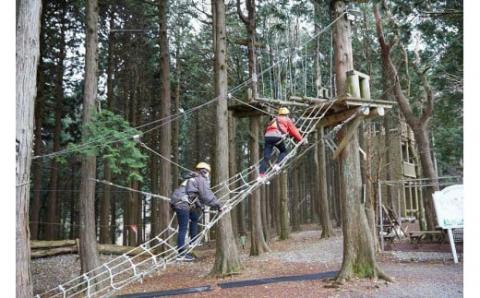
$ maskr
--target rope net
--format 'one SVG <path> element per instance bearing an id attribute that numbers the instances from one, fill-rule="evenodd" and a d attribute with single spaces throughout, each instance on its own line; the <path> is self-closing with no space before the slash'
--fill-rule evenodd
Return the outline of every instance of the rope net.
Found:
<path id="1" fill-rule="evenodd" d="M 172 226 L 177 215 L 174 214 L 166 228 L 153 238 L 92 270 L 68 281 L 34 297 L 107 297 L 133 282 L 138 281 L 151 274 L 160 270 L 164 270 L 167 266 L 176 262 L 179 252 L 175 244 L 179 228 Z M 337 101 L 337 99 L 331 99 L 321 104 L 314 105 L 298 104 L 292 106 L 292 112 L 300 114 L 297 123 L 298 130 L 304 139 L 296 144 L 291 138 L 284 139 L 289 152 L 279 164 L 277 169 L 269 168 L 261 181 L 257 180 L 259 164 L 262 160 L 246 168 L 211 188 L 219 201 L 223 203 L 223 208 L 221 212 L 207 210 L 211 220 L 205 224 L 198 223 L 202 229 L 190 242 L 186 241 L 182 253 L 191 253 L 195 247 L 199 246 L 210 230 L 221 218 L 252 193 L 302 157 L 319 142 L 324 141 L 331 150 L 335 150 L 334 136 L 346 124 L 352 120 L 354 115 L 332 129 L 323 138 L 308 146 L 303 146 L 307 141 L 308 136 L 315 131 L 318 124 Z M 263 93 L 267 93 L 281 99 L 288 100 L 288 94 L 292 94 L 296 91 L 294 87 L 295 82 L 291 64 L 289 69 L 282 70 L 282 64 L 287 66 L 287 61 L 294 59 L 292 55 L 302 51 L 307 44 L 316 39 L 325 32 L 346 13 L 343 13 L 320 31 L 297 47 L 279 51 L 280 57 L 276 59 L 271 66 L 262 68 L 259 74 Z M 209 101 L 185 111 L 142 125 L 139 129 L 151 125 L 156 125 L 142 132 L 142 135 L 176 120 L 185 115 L 199 110 L 215 102 L 221 98 L 217 97 Z M 281 77 L 281 72 L 288 73 L 289 89 L 286 84 L 275 86 L 269 83 L 270 90 L 266 91 L 263 76 L 272 73 Z M 132 192 L 136 192 L 152 198 L 169 201 L 167 197 L 115 184 L 109 181 L 93 179 L 94 181 Z M 255 109 L 259 108 L 232 96 L 252 82 L 251 78 L 229 90 L 228 99 L 232 99 Z M 152 149 L 142 142 L 138 142 L 140 146 L 179 167 L 188 170 Z M 264 103 L 264 108 L 259 109 L 266 115 L 272 115 L 274 111 L 273 104 Z M 65 150 L 34 158 L 50 157 L 70 153 Z M 305 95 L 307 92 L 306 75 L 301 80 Z M 305 71 L 305 61 L 301 60 L 300 67 Z M 111 142 L 118 140 L 101 140 Z M 133 137 L 126 134 L 125 138 Z"/>
<path id="2" fill-rule="evenodd" d="M 176 216 L 173 215 L 168 226 L 156 236 L 137 247 L 113 259 L 90 271 L 35 297 L 102 297 L 109 296 L 132 282 L 141 280 L 156 271 L 165 269 L 168 265 L 176 262 L 179 252 L 174 244 L 179 229 L 172 226 Z M 318 123 L 332 107 L 336 100 L 330 100 L 323 104 L 309 107 L 304 110 L 298 121 L 298 128 L 303 137 L 301 142 L 295 143 L 290 139 L 286 139 L 289 152 L 283 160 L 278 163 L 279 169 L 269 168 L 261 182 L 256 179 L 260 162 L 254 164 L 212 187 L 213 191 L 224 205 L 223 212 L 207 211 L 212 217 L 207 224 L 198 224 L 203 228 L 190 242 L 186 242 L 183 253 L 189 253 L 200 244 L 211 228 L 225 215 L 257 189 L 277 175 L 302 156 L 316 144 L 312 144 L 308 147 L 302 146 L 310 133 L 314 132 Z M 109 181 L 94 180 L 98 182 L 151 196 L 156 199 L 169 200 L 167 197 L 136 190 L 114 184 Z M 352 119 L 345 121 L 330 131 L 335 132 Z M 325 139 L 332 139 L 331 134 L 327 134 Z"/>

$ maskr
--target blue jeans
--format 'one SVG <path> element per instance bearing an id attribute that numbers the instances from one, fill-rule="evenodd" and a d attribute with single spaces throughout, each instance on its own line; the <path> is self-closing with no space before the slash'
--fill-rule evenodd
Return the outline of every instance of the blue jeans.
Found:
<path id="1" fill-rule="evenodd" d="M 185 249 L 185 237 L 187 232 L 187 228 L 189 227 L 190 233 L 190 239 L 193 239 L 197 234 L 197 227 L 199 216 L 198 212 L 194 210 L 189 211 L 181 209 L 175 208 L 175 213 L 176 211 L 179 228 L 177 239 L 177 247 L 179 252 L 183 252 Z"/>
<path id="2" fill-rule="evenodd" d="M 264 147 L 263 160 L 261 161 L 260 168 L 260 174 L 264 174 L 266 172 L 269 160 L 270 160 L 273 149 L 275 146 L 280 152 L 276 163 L 280 163 L 286 155 L 287 154 L 287 150 L 283 141 L 281 137 L 272 137 L 266 136 L 264 139 L 265 142 Z"/>

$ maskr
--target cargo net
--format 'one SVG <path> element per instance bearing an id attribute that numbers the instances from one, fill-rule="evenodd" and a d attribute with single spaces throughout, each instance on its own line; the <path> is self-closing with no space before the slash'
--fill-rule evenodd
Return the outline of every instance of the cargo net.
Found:
<path id="1" fill-rule="evenodd" d="M 180 251 L 175 244 L 179 228 L 173 226 L 175 214 L 170 221 L 168 227 L 162 231 L 158 235 L 135 248 L 90 271 L 35 297 L 102 297 L 109 296 L 132 282 L 141 280 L 145 277 L 159 270 L 163 270 L 170 264 L 175 263 Z M 212 187 L 212 190 L 223 205 L 222 212 L 208 211 L 211 215 L 211 220 L 205 224 L 199 224 L 203 229 L 183 247 L 182 254 L 191 252 L 194 248 L 198 246 L 209 231 L 220 219 L 254 191 L 278 174 L 316 145 L 320 141 L 331 141 L 342 126 L 353 119 L 354 115 L 336 126 L 325 135 L 325 140 L 319 140 L 315 143 L 303 146 L 310 134 L 316 130 L 316 126 L 337 100 L 329 100 L 322 104 L 309 107 L 303 110 L 297 121 L 297 125 L 300 133 L 303 137 L 302 141 L 296 143 L 290 138 L 285 139 L 289 152 L 281 162 L 277 163 L 278 169 L 269 168 L 261 181 L 257 180 L 259 163 L 252 165 L 226 180 Z M 108 181 L 94 180 L 97 182 L 105 184 L 150 196 L 153 198 L 170 201 L 168 197 L 141 191 L 114 184 Z M 141 141 L 141 146 L 150 151 L 155 152 Z"/>
<path id="2" fill-rule="evenodd" d="M 101 297 L 110 296 L 120 289 L 153 273 L 164 269 L 170 264 L 175 263 L 180 253 L 176 245 L 178 229 L 174 223 L 175 215 L 173 215 L 168 226 L 156 236 L 137 247 L 88 272 L 43 293 L 36 295 L 36 297 Z M 258 175 L 259 161 L 224 181 L 212 187 L 212 190 L 223 205 L 221 212 L 213 211 L 207 211 L 211 219 L 204 224 L 199 224 L 203 229 L 181 249 L 183 254 L 189 253 L 200 244 L 211 228 L 226 214 L 257 189 L 297 161 L 320 142 L 325 142 L 330 150 L 336 150 L 335 135 L 343 126 L 355 118 L 354 114 L 328 131 L 324 137 L 311 144 L 307 144 L 307 139 L 338 99 L 327 99 L 322 103 L 313 105 L 288 103 L 291 108 L 292 114 L 300 116 L 295 123 L 304 139 L 296 144 L 290 137 L 284 140 L 288 150 L 287 154 L 281 162 L 277 162 L 276 168 L 270 167 L 260 181 Z M 281 51 L 272 65 L 260 70 L 261 91 L 269 97 L 276 97 L 288 102 L 288 94 L 301 93 L 302 85 L 304 95 L 308 94 L 306 65 L 311 64 L 304 54 L 306 45 L 315 40 L 346 14 L 345 12 L 312 36 L 308 36 L 305 42 L 293 48 L 286 38 L 284 44 L 290 45 Z M 243 101 L 233 95 L 253 82 L 251 78 L 229 90 L 228 101 L 237 101 L 254 109 L 259 110 L 264 114 L 274 116 L 274 112 L 279 102 L 270 101 L 264 102 L 259 106 Z M 189 115 L 223 98 L 217 97 L 187 110 L 142 125 L 137 128 L 155 125 L 154 127 L 144 130 L 143 134 L 154 130 L 168 123 Z M 113 183 L 109 181 L 93 179 L 94 181 L 161 200 L 170 201 L 170 198 L 161 195 L 146 192 Z M 129 137 L 133 137 L 141 147 L 176 166 L 185 170 L 189 170 L 157 152 L 141 141 L 139 136 L 126 136 L 120 139 L 108 141 L 110 143 Z M 273 83 L 264 84 L 265 78 L 270 72 L 274 72 L 281 76 L 285 76 L 288 83 L 280 84 L 275 89 Z M 66 149 L 33 158 L 49 158 L 64 154 L 69 154 L 70 150 Z M 304 73 L 302 77 L 294 74 Z"/>

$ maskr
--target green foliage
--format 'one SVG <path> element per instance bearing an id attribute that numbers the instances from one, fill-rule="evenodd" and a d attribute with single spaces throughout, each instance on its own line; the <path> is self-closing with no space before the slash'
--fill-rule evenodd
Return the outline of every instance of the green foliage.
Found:
<path id="1" fill-rule="evenodd" d="M 102 157 L 109 166 L 113 173 L 121 175 L 127 175 L 127 181 L 144 181 L 140 173 L 141 169 L 146 166 L 147 155 L 145 155 L 137 148 L 137 143 L 132 137 L 136 135 L 140 135 L 139 131 L 129 126 L 129 124 L 122 117 L 104 109 L 101 113 L 95 113 L 92 120 L 85 128 L 87 131 L 88 136 L 82 144 L 69 144 L 68 149 L 76 153 L 88 156 L 96 155 Z"/>

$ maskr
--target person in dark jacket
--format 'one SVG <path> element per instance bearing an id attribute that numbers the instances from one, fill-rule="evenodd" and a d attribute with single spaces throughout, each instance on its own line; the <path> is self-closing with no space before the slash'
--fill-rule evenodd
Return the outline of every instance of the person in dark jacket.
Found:
<path id="1" fill-rule="evenodd" d="M 268 163 L 270 159 L 274 146 L 280 151 L 276 164 L 273 167 L 274 170 L 279 170 L 279 164 L 287 154 L 287 150 L 283 140 L 288 136 L 293 137 L 297 142 L 301 142 L 303 140 L 302 136 L 299 132 L 292 120 L 288 117 L 289 111 L 285 106 L 278 109 L 278 116 L 275 117 L 270 121 L 265 130 L 264 141 L 264 150 L 263 159 L 260 164 L 259 175 L 257 179 L 259 182 L 263 182 Z M 304 143 L 306 143 L 305 139 Z"/>
<path id="2" fill-rule="evenodd" d="M 193 257 L 191 255 L 184 253 L 186 248 L 185 237 L 189 226 L 190 239 L 194 239 L 197 234 L 198 221 L 200 216 L 202 207 L 207 205 L 221 212 L 222 206 L 213 193 L 210 188 L 210 181 L 209 177 L 211 166 L 205 162 L 201 162 L 196 165 L 196 172 L 190 174 L 188 178 L 175 190 L 171 197 L 171 204 L 176 213 L 179 226 L 177 241 L 177 248 L 179 252 L 178 261 L 192 261 Z"/>

